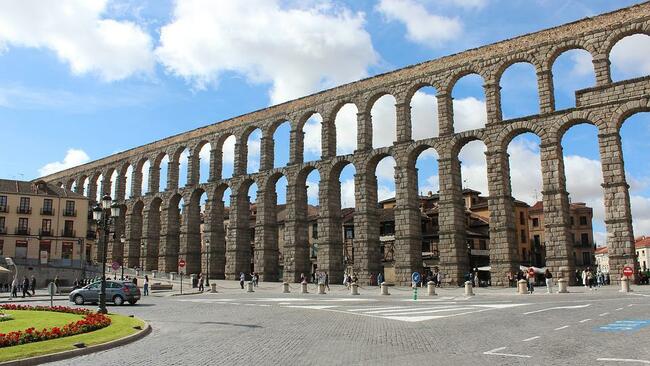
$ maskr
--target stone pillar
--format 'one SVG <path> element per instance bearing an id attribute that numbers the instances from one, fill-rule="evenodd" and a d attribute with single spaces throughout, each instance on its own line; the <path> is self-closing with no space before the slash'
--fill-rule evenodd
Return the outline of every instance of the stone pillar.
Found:
<path id="1" fill-rule="evenodd" d="M 117 262 L 123 265 L 123 259 L 124 255 L 122 241 L 121 243 L 121 238 L 125 231 L 125 213 L 121 211 L 119 216 L 117 220 L 113 225 L 113 232 L 114 234 L 110 236 L 110 238 L 107 255 L 108 261 L 113 262 Z"/>
<path id="2" fill-rule="evenodd" d="M 107 175 L 107 171 L 102 174 L 102 180 L 100 183 L 101 187 L 100 192 L 100 197 L 104 197 L 106 195 L 111 195 L 112 188 L 111 175 Z"/>
<path id="3" fill-rule="evenodd" d="M 226 246 L 226 258 L 225 275 L 226 279 L 233 280 L 238 279 L 240 272 L 249 273 L 251 269 L 251 251 L 250 228 L 250 215 L 249 198 L 246 191 L 238 192 L 245 187 L 240 187 L 237 189 L 232 189 L 229 219 L 228 236 Z"/>
<path id="4" fill-rule="evenodd" d="M 538 89 L 539 105 L 540 114 L 552 113 L 555 109 L 553 78 L 552 69 L 547 69 L 539 72 L 537 74 Z"/>
<path id="5" fill-rule="evenodd" d="M 129 212 L 126 216 L 125 243 L 126 247 L 123 254 L 126 258 L 123 262 L 126 266 L 131 268 L 139 266 L 140 252 L 140 247 L 142 235 L 142 211 L 138 210 Z M 100 248 L 98 246 L 98 253 Z"/>
<path id="6" fill-rule="evenodd" d="M 307 220 L 307 198 L 306 185 L 303 183 L 297 184 L 291 181 L 287 187 L 285 228 L 284 233 L 284 263 L 283 280 L 286 282 L 298 282 L 301 274 L 308 276 L 311 272 L 311 266 L 309 248 Z"/>
<path id="7" fill-rule="evenodd" d="M 178 272 L 178 262 L 180 226 L 180 214 L 177 201 L 173 200 L 171 203 L 167 202 L 163 207 L 161 211 L 161 222 L 159 251 L 158 268 L 159 271 L 170 272 Z"/>
<path id="8" fill-rule="evenodd" d="M 411 109 L 411 105 L 407 102 L 403 102 L 399 103 L 396 103 L 396 123 L 397 133 L 396 138 L 397 142 L 406 142 L 412 140 L 412 132 Z"/>
<path id="9" fill-rule="evenodd" d="M 519 257 L 515 226 L 515 217 L 510 181 L 509 156 L 505 151 L 496 150 L 488 150 L 486 154 L 488 177 L 488 187 L 490 195 L 488 199 L 490 229 L 490 259 L 492 284 L 496 286 L 508 286 L 507 275 L 511 271 L 514 275 L 518 269 Z"/>
<path id="10" fill-rule="evenodd" d="M 153 194 L 158 193 L 160 189 L 159 184 L 160 186 L 160 168 L 154 164 L 151 164 L 149 169 L 148 192 L 149 194 Z"/>
<path id="11" fill-rule="evenodd" d="M 143 227 L 145 230 L 143 237 L 143 242 L 145 246 L 144 251 L 145 252 L 140 254 L 145 256 L 142 260 L 144 265 L 144 269 L 149 271 L 158 269 L 158 259 L 160 240 L 160 203 L 152 203 L 149 207 L 143 210 Z"/>
<path id="12" fill-rule="evenodd" d="M 168 163 L 167 180 L 167 185 L 166 190 L 176 190 L 179 185 L 179 162 L 171 159 Z"/>
<path id="13" fill-rule="evenodd" d="M 360 110 L 357 114 L 357 151 L 364 151 L 371 150 L 373 145 L 372 119 L 370 111 L 362 111 Z"/>
<path id="14" fill-rule="evenodd" d="M 187 169 L 188 169 L 186 186 L 194 186 L 199 184 L 200 178 L 200 160 L 199 151 L 194 151 L 188 157 L 188 164 Z M 194 271 L 190 273 L 195 273 Z"/>
<path id="15" fill-rule="evenodd" d="M 630 205 L 629 186 L 626 182 L 621 139 L 618 132 L 599 134 L 599 145 L 603 175 L 603 183 L 605 210 L 605 221 L 607 233 L 607 242 L 611 280 L 620 281 L 623 267 L 629 266 L 637 270 L 636 256 L 634 246 L 634 238 Z"/>
<path id="16" fill-rule="evenodd" d="M 242 175 L 246 174 L 247 168 L 247 151 L 248 153 L 247 145 L 247 141 L 242 141 L 238 140 L 235 144 L 234 149 L 234 158 L 233 177 Z"/>
<path id="17" fill-rule="evenodd" d="M 279 275 L 278 271 L 279 265 L 278 234 L 277 215 L 276 208 L 277 196 L 275 190 L 258 190 L 257 195 L 257 209 L 255 229 L 255 241 L 254 264 L 255 271 L 258 272 L 262 281 L 277 281 Z"/>
<path id="18" fill-rule="evenodd" d="M 268 170 L 274 168 L 274 143 L 273 136 L 268 136 L 266 132 L 261 136 L 260 147 L 260 171 Z"/>
<path id="19" fill-rule="evenodd" d="M 114 197 L 115 200 L 119 202 L 123 202 L 125 200 L 126 188 L 126 180 L 127 180 L 126 176 L 119 172 L 115 183 L 116 185 L 116 197 Z"/>
<path id="20" fill-rule="evenodd" d="M 209 173 L 210 175 L 208 181 L 213 182 L 221 179 L 222 175 L 223 157 L 221 149 L 217 148 L 212 148 L 210 151 L 210 165 Z M 217 146 L 215 142 L 211 143 L 211 147 Z"/>
<path id="21" fill-rule="evenodd" d="M 566 183 L 562 147 L 560 142 L 540 144 L 543 182 L 543 193 L 544 233 L 546 252 L 546 265 L 554 276 L 564 278 L 572 282 L 576 279 L 573 275 L 575 268 L 573 257 L 573 244 L 570 239 L 569 195 L 566 190 Z"/>
<path id="22" fill-rule="evenodd" d="M 225 279 L 226 249 L 226 242 L 224 226 L 224 203 L 221 197 L 218 198 L 209 198 L 206 204 L 204 220 L 204 235 L 208 238 L 210 245 L 208 250 L 209 254 L 206 261 L 209 261 L 209 270 L 207 267 L 204 272 L 209 274 L 211 279 Z"/>
<path id="23" fill-rule="evenodd" d="M 612 82 L 611 78 L 610 69 L 610 61 L 608 55 L 604 54 L 594 56 L 593 61 L 594 68 L 596 80 L 596 86 L 602 86 L 610 84 Z"/>
<path id="24" fill-rule="evenodd" d="M 179 260 L 183 258 L 186 262 L 185 272 L 188 274 L 198 274 L 201 270 L 201 246 L 200 223 L 200 210 L 199 201 L 200 197 L 193 197 L 183 202 L 186 202 L 183 208 L 183 217 L 180 235 L 180 241 Z"/>
<path id="25" fill-rule="evenodd" d="M 78 177 L 76 181 L 77 183 L 74 190 L 77 194 L 85 195 L 86 192 L 84 192 L 84 186 L 85 178 L 83 177 Z"/>
<path id="26" fill-rule="evenodd" d="M 321 125 L 321 158 L 325 159 L 336 156 L 336 132 L 335 117 L 323 117 Z"/>
<path id="27" fill-rule="evenodd" d="M 492 125 L 498 123 L 502 120 L 501 97 L 501 88 L 499 84 L 498 80 L 489 80 L 483 85 L 486 99 L 486 103 L 487 121 L 486 126 Z"/>
<path id="28" fill-rule="evenodd" d="M 440 188 L 439 211 L 439 240 L 440 266 L 445 278 L 446 282 L 454 286 L 461 285 L 464 281 L 464 275 L 469 269 L 469 261 L 466 243 L 466 220 L 464 203 L 462 195 L 462 188 L 460 164 L 457 156 L 445 157 L 441 156 L 438 160 Z"/>
<path id="29" fill-rule="evenodd" d="M 401 164 L 396 167 L 396 206 L 394 211 L 395 231 L 395 270 L 396 282 L 401 285 L 409 285 L 411 282 L 411 274 L 415 271 L 419 272 L 423 269 L 422 249 L 421 213 L 419 207 L 419 202 L 417 182 L 417 171 L 414 161 L 411 165 L 406 161 L 407 157 L 404 157 Z"/>
<path id="30" fill-rule="evenodd" d="M 304 156 L 304 132 L 301 128 L 300 130 L 292 129 L 290 132 L 290 152 L 288 165 L 299 164 L 303 162 Z"/>
<path id="31" fill-rule="evenodd" d="M 368 283 L 372 273 L 377 274 L 381 269 L 381 257 L 379 236 L 380 212 L 377 206 L 377 180 L 373 170 L 372 172 L 360 173 L 355 174 L 355 196 L 356 208 L 354 214 L 354 237 L 353 241 L 354 259 L 354 271 L 361 283 Z"/>
<path id="32" fill-rule="evenodd" d="M 340 190 L 340 183 L 337 177 L 330 177 L 324 174 L 321 178 L 319 185 L 319 200 L 318 239 L 318 252 L 317 259 L 318 269 L 328 273 L 330 283 L 341 283 L 343 279 L 344 268 L 343 249 L 343 237 L 341 215 Z"/>
<path id="33" fill-rule="evenodd" d="M 453 99 L 450 93 L 441 91 L 436 95 L 438 106 L 438 114 L 439 132 L 439 136 L 448 136 L 454 133 Z"/>
<path id="34" fill-rule="evenodd" d="M 143 177 L 141 167 L 139 168 L 141 169 L 135 169 L 132 171 L 131 188 L 131 197 L 138 197 L 142 195 L 142 181 Z"/>

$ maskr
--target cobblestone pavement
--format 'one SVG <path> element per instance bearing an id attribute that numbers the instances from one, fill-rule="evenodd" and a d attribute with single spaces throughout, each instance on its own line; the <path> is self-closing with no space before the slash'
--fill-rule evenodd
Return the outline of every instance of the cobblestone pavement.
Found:
<path id="1" fill-rule="evenodd" d="M 341 286 L 334 286 L 327 295 L 317 295 L 311 286 L 309 295 L 297 293 L 295 287 L 290 294 L 282 294 L 280 286 L 265 283 L 252 294 L 235 288 L 237 283 L 220 281 L 218 292 L 177 296 L 161 293 L 146 298 L 135 306 L 112 307 L 108 310 L 142 317 L 153 326 L 152 334 L 137 342 L 111 350 L 54 363 L 58 365 L 398 365 L 404 364 L 491 365 L 618 365 L 650 363 L 650 348 L 645 344 L 650 334 L 650 288 L 637 287 L 631 294 L 621 294 L 612 287 L 592 291 L 573 287 L 570 294 L 547 294 L 538 290 L 534 295 L 515 295 L 513 289 L 477 289 L 476 296 L 466 297 L 461 289 L 439 289 L 435 298 L 420 294 L 417 301 L 412 301 L 412 290 L 391 288 L 391 296 L 380 296 L 378 288 L 362 288 L 360 296 L 352 296 Z"/>

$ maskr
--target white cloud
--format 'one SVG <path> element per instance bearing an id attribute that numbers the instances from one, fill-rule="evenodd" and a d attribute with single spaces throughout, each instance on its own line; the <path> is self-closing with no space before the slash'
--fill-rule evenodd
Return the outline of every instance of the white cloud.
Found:
<path id="1" fill-rule="evenodd" d="M 336 134 L 336 145 L 337 155 L 343 155 L 352 153 L 356 149 L 357 143 L 357 114 L 358 110 L 354 104 L 345 104 L 338 112 L 335 118 Z"/>
<path id="2" fill-rule="evenodd" d="M 307 194 L 308 200 L 312 203 L 318 204 L 319 186 L 319 182 L 306 181 L 307 187 Z"/>
<path id="3" fill-rule="evenodd" d="M 428 177 L 427 176 L 425 183 L 422 185 L 420 185 L 419 193 L 425 195 L 429 194 L 427 193 L 429 192 L 433 192 L 431 193 L 436 194 L 439 190 L 439 176 L 437 175 L 433 175 Z"/>
<path id="4" fill-rule="evenodd" d="M 386 157 L 380 161 L 377 165 L 375 173 L 378 179 L 387 181 L 394 182 L 395 170 L 395 160 L 390 157 Z"/>
<path id="5" fill-rule="evenodd" d="M 631 208 L 633 219 L 633 228 L 635 236 L 646 235 L 646 236 L 650 234 L 650 197 L 648 197 L 637 195 L 631 195 L 630 199 L 631 201 Z"/>
<path id="6" fill-rule="evenodd" d="M 464 146 L 459 153 L 459 158 L 461 162 L 461 171 L 463 182 L 462 184 L 464 188 L 470 188 L 478 191 L 485 195 L 489 194 L 487 178 L 487 167 L 485 155 L 486 148 L 485 144 L 479 141 L 472 141 Z"/>
<path id="7" fill-rule="evenodd" d="M 542 185 L 541 166 L 538 143 L 520 138 L 516 138 L 510 144 L 507 151 L 510 156 L 510 169 L 512 193 L 515 198 L 530 204 L 542 199 Z"/>
<path id="8" fill-rule="evenodd" d="M 306 122 L 303 128 L 304 136 L 304 146 L 305 160 L 307 161 L 320 159 L 321 153 L 321 138 L 322 118 L 317 115 L 309 118 Z"/>
<path id="9" fill-rule="evenodd" d="M 453 100 L 454 116 L 454 128 L 455 132 L 460 132 L 484 127 L 487 121 L 487 113 L 485 101 L 477 99 L 473 97 L 466 97 L 468 98 L 456 99 Z"/>
<path id="10" fill-rule="evenodd" d="M 416 140 L 433 137 L 437 137 L 439 134 L 437 99 L 434 95 L 426 92 L 418 91 L 414 95 L 411 101 L 411 112 L 412 134 L 412 138 Z"/>
<path id="11" fill-rule="evenodd" d="M 483 8 L 487 5 L 488 1 L 489 0 L 446 0 L 449 2 L 454 5 L 461 7 L 465 9 L 475 9 L 479 10 Z"/>
<path id="12" fill-rule="evenodd" d="M 367 67 L 377 62 L 378 57 L 372 46 L 370 36 L 363 27 L 365 22 L 363 13 L 354 14 L 345 8 L 320 2 L 310 8 L 305 7 L 283 8 L 279 0 L 223 1 L 189 0 L 175 3 L 173 22 L 161 28 L 160 46 L 155 50 L 158 58 L 168 71 L 191 82 L 198 88 L 203 88 L 218 81 L 220 75 L 229 71 L 244 75 L 251 83 L 271 83 L 270 97 L 272 103 L 278 103 L 329 87 L 358 79 L 367 75 Z"/>
<path id="13" fill-rule="evenodd" d="M 379 184 L 377 193 L 378 201 L 380 201 L 391 198 L 395 198 L 395 192 L 394 187 L 390 187 L 385 185 L 380 185 Z"/>
<path id="14" fill-rule="evenodd" d="M 385 95 L 378 99 L 373 106 L 371 110 L 373 133 L 373 139 L 372 144 L 373 148 L 391 146 L 396 139 L 396 115 L 395 100 L 393 96 Z"/>
<path id="15" fill-rule="evenodd" d="M 341 207 L 344 208 L 351 207 L 355 207 L 355 188 L 354 179 L 348 179 L 341 182 Z"/>
<path id="16" fill-rule="evenodd" d="M 49 163 L 40 168 L 39 171 L 40 176 L 43 176 L 51 174 L 70 168 L 83 164 L 91 160 L 88 155 L 84 150 L 71 148 L 67 150 L 65 157 L 62 161 L 57 161 Z"/>
<path id="17" fill-rule="evenodd" d="M 97 73 L 105 81 L 119 80 L 136 74 L 148 74 L 152 72 L 155 64 L 151 37 L 140 26 L 128 21 L 118 21 L 101 17 L 106 11 L 108 0 L 63 0 L 49 6 L 38 0 L 22 0 L 20 1 L 5 1 L 0 4 L 0 51 L 12 46 L 48 49 L 52 51 L 63 61 L 69 64 L 73 74 Z"/>
<path id="18" fill-rule="evenodd" d="M 650 51 L 650 37 L 642 34 L 637 34 L 621 39 L 613 48 L 610 54 L 611 65 L 614 76 L 621 76 L 617 79 L 629 78 L 646 75 L 650 74 L 650 60 L 647 55 Z"/>
<path id="19" fill-rule="evenodd" d="M 398 21 L 404 24 L 407 30 L 406 37 L 410 41 L 430 47 L 436 47 L 441 45 L 446 42 L 456 39 L 462 35 L 463 31 L 463 26 L 459 19 L 455 18 L 451 18 L 430 13 L 425 7 L 412 0 L 381 0 L 376 9 L 385 16 L 390 21 Z"/>

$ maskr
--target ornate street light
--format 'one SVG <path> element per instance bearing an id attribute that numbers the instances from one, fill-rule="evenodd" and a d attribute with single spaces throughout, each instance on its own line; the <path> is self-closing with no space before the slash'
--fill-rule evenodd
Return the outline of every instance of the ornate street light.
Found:
<path id="1" fill-rule="evenodd" d="M 122 254 L 121 263 L 121 279 L 123 282 L 124 278 L 124 255 Z M 124 249 L 125 240 L 125 236 L 121 234 L 120 241 L 122 249 L 122 253 L 123 253 Z"/>
<path id="2" fill-rule="evenodd" d="M 106 272 L 107 250 L 107 244 L 109 239 L 110 225 L 120 216 L 120 207 L 115 201 L 115 204 L 109 194 L 102 197 L 101 205 L 96 205 L 93 210 L 93 218 L 97 225 L 103 236 L 102 261 L 102 275 L 99 299 L 98 313 L 107 314 L 106 301 Z"/>
<path id="3" fill-rule="evenodd" d="M 210 245 L 209 240 L 207 237 L 205 240 L 206 251 L 207 251 L 206 257 L 207 263 L 206 268 L 207 270 L 205 284 L 207 286 L 209 286 L 210 266 Z"/>
<path id="4" fill-rule="evenodd" d="M 144 260 L 145 244 L 144 240 L 141 240 L 140 251 L 140 270 L 143 275 L 144 273 Z"/>

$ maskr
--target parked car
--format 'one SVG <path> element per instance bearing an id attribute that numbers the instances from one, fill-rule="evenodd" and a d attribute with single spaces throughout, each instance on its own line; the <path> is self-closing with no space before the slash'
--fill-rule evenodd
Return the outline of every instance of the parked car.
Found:
<path id="1" fill-rule="evenodd" d="M 106 280 L 106 301 L 111 302 L 118 306 L 123 304 L 125 301 L 132 305 L 136 303 L 140 298 L 141 296 L 139 288 L 130 281 L 122 281 Z M 99 302 L 99 296 L 101 285 L 101 281 L 98 281 L 73 291 L 69 295 L 69 300 L 77 305 L 82 305 L 85 303 L 95 303 Z"/>

